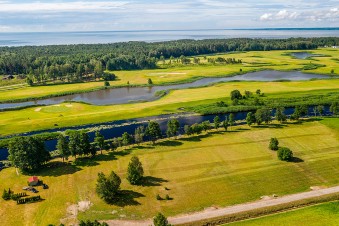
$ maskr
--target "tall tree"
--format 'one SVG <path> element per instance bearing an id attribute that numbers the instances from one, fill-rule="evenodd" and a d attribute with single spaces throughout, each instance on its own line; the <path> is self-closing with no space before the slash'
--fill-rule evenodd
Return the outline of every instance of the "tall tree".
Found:
<path id="1" fill-rule="evenodd" d="M 142 165 L 138 157 L 134 156 L 133 156 L 130 161 L 128 166 L 127 175 L 127 180 L 133 185 L 139 184 L 142 180 L 144 172 L 143 169 Z"/>
<path id="2" fill-rule="evenodd" d="M 95 144 L 100 151 L 102 155 L 102 150 L 106 149 L 105 148 L 105 139 L 103 135 L 98 131 L 96 131 L 94 141 Z"/>
<path id="3" fill-rule="evenodd" d="M 287 118 L 287 117 L 284 112 L 285 112 L 285 108 L 283 107 L 279 107 L 277 108 L 276 109 L 275 116 L 276 120 L 280 122 L 281 123 L 286 122 Z"/>
<path id="4" fill-rule="evenodd" d="M 170 226 L 170 224 L 168 222 L 167 218 L 161 213 L 157 213 L 157 215 L 153 218 L 153 222 L 154 226 Z"/>
<path id="5" fill-rule="evenodd" d="M 136 128 L 135 131 L 134 139 L 136 144 L 139 145 L 140 145 L 141 142 L 142 144 L 144 137 L 144 127 L 142 126 L 140 126 Z"/>
<path id="6" fill-rule="evenodd" d="M 330 111 L 334 114 L 332 115 L 337 115 L 339 112 L 339 102 L 333 102 L 330 107 Z"/>
<path id="7" fill-rule="evenodd" d="M 178 133 L 180 126 L 180 125 L 179 121 L 176 119 L 172 119 L 168 121 L 167 125 L 167 129 L 166 133 L 168 137 L 172 137 L 176 135 Z"/>
<path id="8" fill-rule="evenodd" d="M 230 113 L 228 121 L 231 128 L 234 124 L 235 122 L 235 115 L 232 113 Z"/>
<path id="9" fill-rule="evenodd" d="M 125 132 L 124 132 L 122 136 L 122 142 L 123 146 L 127 146 L 131 144 L 132 144 L 133 140 L 133 135 L 132 137 L 129 133 Z"/>
<path id="10" fill-rule="evenodd" d="M 63 134 L 60 134 L 58 137 L 57 145 L 57 149 L 59 153 L 59 154 L 62 158 L 62 159 L 64 163 L 64 159 L 68 160 L 68 158 L 70 155 L 70 153 L 67 139 L 66 138 Z"/>
<path id="11" fill-rule="evenodd" d="M 79 154 L 82 155 L 86 155 L 90 154 L 91 148 L 91 146 L 89 136 L 87 132 L 83 130 L 81 131 L 80 132 L 80 137 L 79 150 Z"/>
<path id="12" fill-rule="evenodd" d="M 120 188 L 121 180 L 119 176 L 112 171 L 110 175 L 107 178 L 104 173 L 100 172 L 98 175 L 98 177 L 96 187 L 96 191 L 100 198 L 109 203 L 112 203 L 116 198 L 118 192 Z"/>
<path id="13" fill-rule="evenodd" d="M 146 129 L 145 135 L 149 137 L 153 144 L 154 145 L 156 140 L 162 137 L 161 131 L 159 123 L 154 121 L 150 121 L 148 124 L 147 128 Z"/>
<path id="14" fill-rule="evenodd" d="M 261 108 L 257 110 L 255 114 L 256 121 L 258 125 L 259 125 L 264 122 L 267 124 L 272 121 L 271 110 L 272 109 L 266 108 Z"/>
<path id="15" fill-rule="evenodd" d="M 214 120 L 214 128 L 217 129 L 219 128 L 220 124 L 220 120 L 219 116 L 215 116 L 213 122 Z"/>
<path id="16" fill-rule="evenodd" d="M 46 150 L 44 141 L 37 137 L 14 137 L 9 143 L 9 156 L 8 158 L 11 163 L 22 171 L 25 172 L 35 172 L 41 168 L 50 158 L 50 153 Z"/>
<path id="17" fill-rule="evenodd" d="M 248 112 L 247 117 L 246 115 L 246 119 L 247 125 L 251 126 L 252 124 L 256 122 L 254 114 L 252 112 Z"/>

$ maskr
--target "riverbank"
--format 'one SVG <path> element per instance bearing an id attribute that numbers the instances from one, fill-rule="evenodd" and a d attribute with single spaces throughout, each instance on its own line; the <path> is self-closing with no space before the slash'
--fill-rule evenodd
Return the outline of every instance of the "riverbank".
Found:
<path id="1" fill-rule="evenodd" d="M 96 106 L 78 103 L 68 103 L 43 107 L 35 107 L 12 111 L 0 112 L 0 126 L 1 136 L 5 136 L 33 131 L 62 128 L 66 127 L 108 122 L 167 114 L 186 113 L 190 107 L 200 106 L 206 104 L 214 104 L 219 101 L 223 101 L 229 105 L 232 105 L 229 97 L 231 90 L 238 89 L 242 94 L 246 90 L 254 93 L 258 88 L 266 95 L 263 98 L 300 97 L 305 97 L 305 101 L 309 95 L 323 95 L 334 92 L 339 89 L 339 80 L 316 80 L 318 81 L 284 82 L 229 82 L 207 87 L 178 90 L 171 91 L 168 95 L 158 100 L 150 102 L 127 104 L 108 106 Z"/>

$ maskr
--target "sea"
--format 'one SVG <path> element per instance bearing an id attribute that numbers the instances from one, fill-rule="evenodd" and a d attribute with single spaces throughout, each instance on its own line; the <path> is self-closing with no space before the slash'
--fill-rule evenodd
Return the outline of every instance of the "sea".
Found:
<path id="1" fill-rule="evenodd" d="M 224 29 L 180 30 L 152 30 L 118 31 L 101 31 L 79 32 L 10 32 L 0 32 L 0 46 L 7 46 L 11 47 L 16 46 L 31 46 L 54 45 L 87 44 L 113 43 L 134 41 L 155 42 L 167 41 L 185 39 L 191 39 L 195 40 L 210 39 L 244 38 L 284 39 L 294 37 L 339 37 L 339 27 L 335 28 L 283 28 L 251 29 Z"/>

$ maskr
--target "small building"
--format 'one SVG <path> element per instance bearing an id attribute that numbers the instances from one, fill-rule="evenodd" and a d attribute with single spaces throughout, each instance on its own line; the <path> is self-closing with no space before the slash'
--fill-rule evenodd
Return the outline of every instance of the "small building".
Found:
<path id="1" fill-rule="evenodd" d="M 28 181 L 28 185 L 31 186 L 35 186 L 39 184 L 39 180 L 37 176 L 33 176 L 29 178 Z"/>
<path id="2" fill-rule="evenodd" d="M 5 76 L 4 75 L 3 80 L 10 80 L 14 79 L 14 76 L 12 75 L 7 75 L 9 76 Z"/>

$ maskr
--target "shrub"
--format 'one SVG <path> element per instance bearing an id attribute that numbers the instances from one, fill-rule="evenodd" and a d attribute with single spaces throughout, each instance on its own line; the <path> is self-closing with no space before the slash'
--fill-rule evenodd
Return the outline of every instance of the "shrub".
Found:
<path id="1" fill-rule="evenodd" d="M 104 84 L 105 87 L 109 87 L 110 85 L 109 81 L 105 81 Z"/>
<path id="2" fill-rule="evenodd" d="M 2 195 L 2 198 L 5 200 L 10 200 L 11 198 L 11 193 L 12 193 L 10 189 L 8 189 L 8 192 L 5 188 Z"/>
<path id="3" fill-rule="evenodd" d="M 153 218 L 153 222 L 154 226 L 170 226 L 170 224 L 168 224 L 168 220 L 167 219 L 163 214 L 159 213 Z"/>
<path id="4" fill-rule="evenodd" d="M 144 172 L 143 169 L 142 165 L 138 157 L 134 156 L 133 156 L 128 166 L 128 171 L 127 180 L 131 183 L 129 184 L 135 185 L 140 183 L 143 177 Z"/>
<path id="5" fill-rule="evenodd" d="M 270 151 L 271 150 L 278 150 L 279 146 L 278 148 L 279 142 L 277 138 L 271 138 L 269 146 Z"/>
<path id="6" fill-rule="evenodd" d="M 167 193 L 165 197 L 166 200 L 170 200 L 171 199 L 169 195 Z"/>
<path id="7" fill-rule="evenodd" d="M 116 197 L 115 197 L 120 188 L 121 180 L 119 176 L 117 175 L 112 171 L 110 175 L 107 178 L 102 172 L 98 174 L 98 177 L 96 187 L 96 191 L 99 196 L 107 202 L 109 203 L 113 201 Z"/>
<path id="8" fill-rule="evenodd" d="M 156 196 L 157 201 L 158 200 L 163 200 L 161 196 L 158 194 Z"/>
<path id="9" fill-rule="evenodd" d="M 285 147 L 280 147 L 278 150 L 277 155 L 279 160 L 284 161 L 291 161 L 293 157 L 293 153 L 289 148 Z"/>

